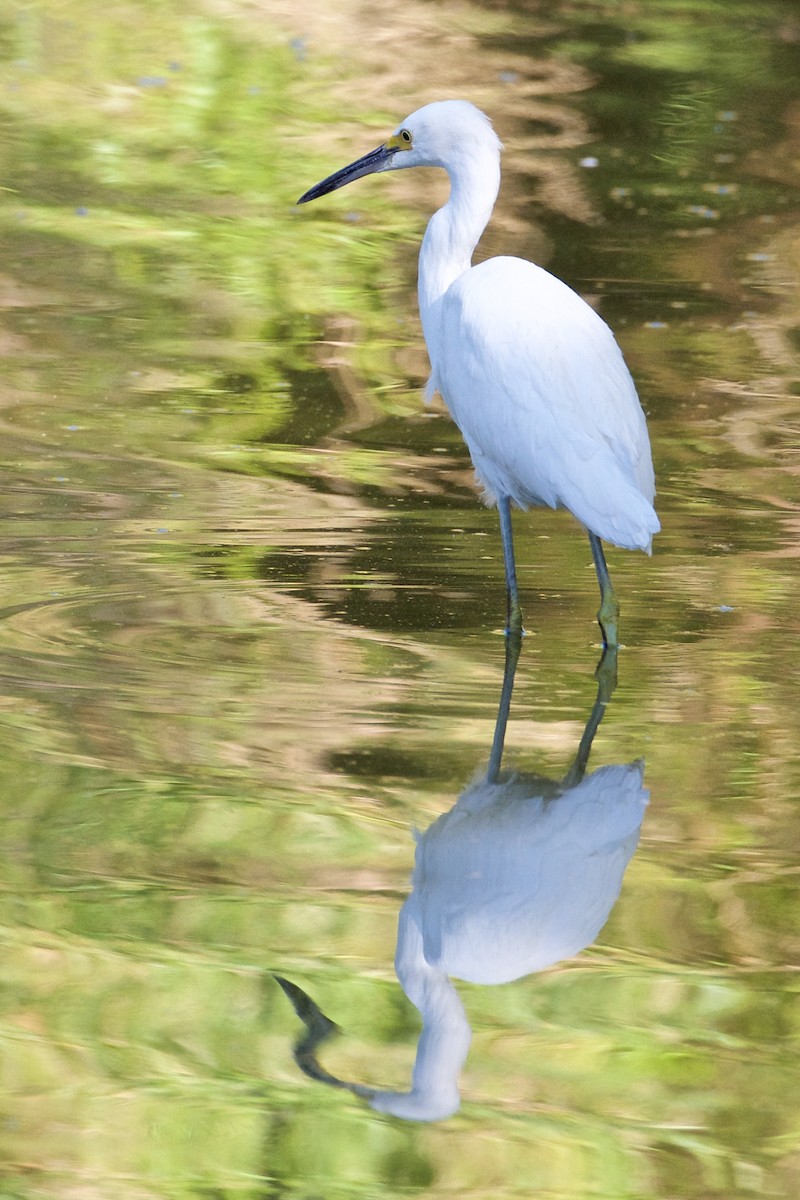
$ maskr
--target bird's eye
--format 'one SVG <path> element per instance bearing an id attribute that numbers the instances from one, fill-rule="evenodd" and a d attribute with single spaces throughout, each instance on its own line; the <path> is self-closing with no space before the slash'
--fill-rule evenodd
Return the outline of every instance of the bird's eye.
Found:
<path id="1" fill-rule="evenodd" d="M 413 146 L 413 134 L 408 128 L 401 128 L 398 132 L 392 135 L 388 140 L 386 144 L 388 149 L 393 151 L 404 150 L 410 150 Z"/>

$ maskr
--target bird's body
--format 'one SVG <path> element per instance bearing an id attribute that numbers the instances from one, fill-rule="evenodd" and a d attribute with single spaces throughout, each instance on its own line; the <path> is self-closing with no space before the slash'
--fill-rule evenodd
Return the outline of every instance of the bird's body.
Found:
<path id="1" fill-rule="evenodd" d="M 441 341 L 432 379 L 464 437 L 488 502 L 506 494 L 520 508 L 538 505 L 565 508 L 598 537 L 624 548 L 649 550 L 654 530 L 653 513 L 654 478 L 644 417 L 630 376 L 609 327 L 570 288 L 541 268 L 518 258 L 493 258 L 461 274 L 444 295 L 440 311 Z M 484 397 L 481 404 L 468 403 L 472 395 Z M 571 352 L 572 344 L 579 341 L 581 353 Z"/>
<path id="2" fill-rule="evenodd" d="M 472 254 L 494 208 L 500 181 L 500 143 L 486 116 L 465 100 L 431 103 L 411 115 L 383 146 L 319 184 L 300 199 L 303 203 L 368 173 L 414 166 L 440 166 L 448 172 L 452 188 L 448 202 L 431 217 L 420 251 L 418 288 L 420 313 L 432 370 L 427 394 L 439 391 L 464 437 L 487 503 L 498 504 L 509 594 L 509 627 L 522 629 L 511 538 L 510 505 L 565 507 L 588 531 L 601 589 L 600 622 L 606 644 L 616 645 L 618 610 L 599 539 L 648 552 L 660 524 L 653 508 L 654 476 L 645 419 L 630 375 L 610 328 L 572 289 L 540 267 L 519 258 L 497 257 L 472 267 Z"/>

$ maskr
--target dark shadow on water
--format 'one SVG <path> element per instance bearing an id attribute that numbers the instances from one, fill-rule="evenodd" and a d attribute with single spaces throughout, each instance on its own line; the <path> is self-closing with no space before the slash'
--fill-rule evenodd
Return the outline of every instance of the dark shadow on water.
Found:
<path id="1" fill-rule="evenodd" d="M 451 808 L 418 836 L 411 892 L 400 912 L 395 967 L 402 989 L 421 1014 L 423 1022 L 409 1091 L 386 1090 L 340 1079 L 321 1067 L 317 1053 L 338 1029 L 303 990 L 281 976 L 275 976 L 306 1028 L 293 1049 L 297 1065 L 312 1079 L 354 1092 L 377 1110 L 410 1120 L 439 1121 L 460 1108 L 459 1078 L 471 1041 L 471 1027 L 451 977 L 485 985 L 511 982 L 577 954 L 597 938 L 619 895 L 625 870 L 637 846 L 649 794 L 643 787 L 644 761 L 603 767 L 586 774 L 591 745 L 616 685 L 616 651 L 606 651 L 597 667 L 598 692 L 571 766 L 559 781 L 532 773 L 502 770 L 502 754 L 521 639 L 508 637 L 502 692 L 488 768 L 474 779 Z"/>

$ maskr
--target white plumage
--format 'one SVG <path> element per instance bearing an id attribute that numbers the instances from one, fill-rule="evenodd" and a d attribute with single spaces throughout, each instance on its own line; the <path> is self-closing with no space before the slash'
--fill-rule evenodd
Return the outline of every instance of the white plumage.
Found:
<path id="1" fill-rule="evenodd" d="M 467 101 L 446 101 L 429 104 L 411 114 L 382 146 L 320 183 L 301 198 L 304 203 L 369 173 L 418 166 L 437 166 L 446 169 L 452 186 L 448 202 L 431 217 L 419 254 L 419 309 L 432 369 L 428 394 L 439 391 L 464 437 L 487 501 L 499 509 L 509 600 L 509 629 L 522 629 L 511 534 L 510 505 L 562 507 L 572 512 L 588 531 L 601 591 L 600 622 L 605 645 L 616 645 L 618 608 L 599 539 L 650 553 L 652 537 L 661 528 L 653 507 L 654 477 L 645 418 L 624 359 L 608 326 L 575 292 L 540 267 L 519 258 L 499 257 L 472 267 L 472 255 L 494 207 L 500 180 L 500 143 L 487 117 Z"/>
<path id="2" fill-rule="evenodd" d="M 515 776 L 495 784 L 481 777 L 418 839 L 412 891 L 400 914 L 395 966 L 403 990 L 422 1015 L 423 1023 L 409 1092 L 377 1091 L 368 1096 L 373 1107 L 413 1120 L 438 1120 L 456 1111 L 460 1104 L 459 1076 L 470 1045 L 470 1026 L 451 976 L 479 984 L 503 984 L 544 969 L 579 952 L 597 937 L 619 895 L 625 870 L 636 848 L 649 794 L 643 786 L 643 763 L 603 767 L 573 787 L 562 787 L 538 776 Z"/>
<path id="3" fill-rule="evenodd" d="M 566 508 L 599 537 L 625 548 L 649 550 L 658 525 L 652 506 L 654 479 L 644 416 L 623 357 L 607 325 L 566 285 L 539 267 L 514 257 L 493 258 L 461 275 L 446 292 L 441 307 L 441 334 L 433 377 L 467 443 L 478 476 L 491 503 L 506 494 L 521 509 L 535 504 Z M 582 354 L 571 356 L 565 330 L 571 339 L 580 339 Z M 484 404 L 469 403 L 474 395 L 484 396 Z M 502 422 L 496 418 L 502 405 Z"/>

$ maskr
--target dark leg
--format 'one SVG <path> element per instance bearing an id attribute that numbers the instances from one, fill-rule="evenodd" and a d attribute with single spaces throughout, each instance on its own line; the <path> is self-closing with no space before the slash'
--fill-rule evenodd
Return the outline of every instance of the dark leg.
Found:
<path id="1" fill-rule="evenodd" d="M 584 777 L 593 741 L 616 685 L 617 679 L 617 648 L 605 648 L 595 672 L 595 677 L 598 682 L 597 696 L 583 733 L 575 760 L 563 780 L 562 787 L 566 789 L 576 786 Z"/>
<path id="2" fill-rule="evenodd" d="M 498 782 L 516 669 L 522 645 L 522 627 L 507 632 L 506 643 L 504 675 L 496 723 L 487 772 L 487 780 L 491 785 Z"/>
<path id="3" fill-rule="evenodd" d="M 597 617 L 603 636 L 603 645 L 607 648 L 614 648 L 618 646 L 618 631 L 619 605 L 609 575 L 605 558 L 600 539 L 592 532 L 588 531 L 589 539 L 600 588 L 601 602 Z"/>
<path id="4" fill-rule="evenodd" d="M 522 634 L 522 615 L 518 592 L 513 545 L 512 528 L 510 506 L 510 499 L 505 496 L 499 498 L 497 503 L 498 509 L 506 579 L 508 603 L 507 612 L 507 635 Z"/>

